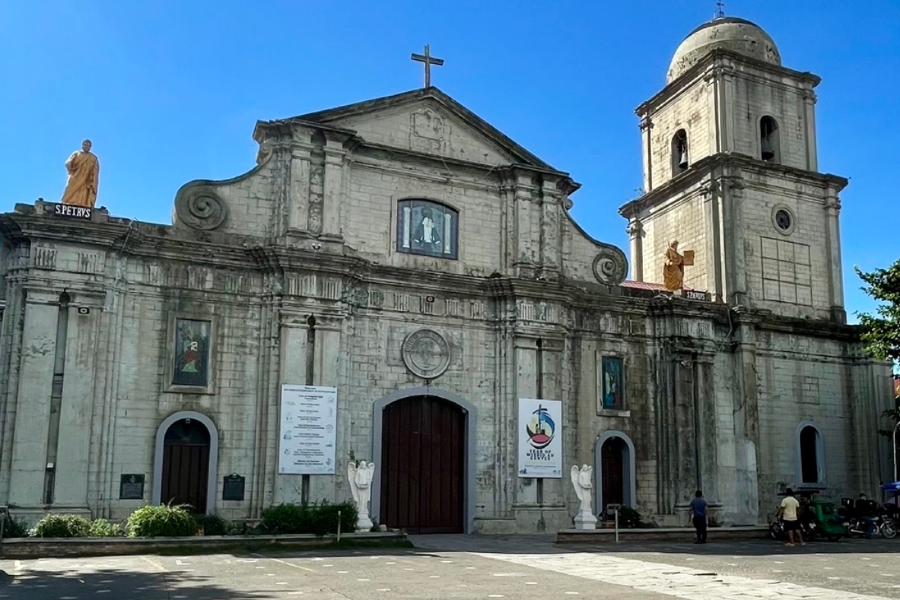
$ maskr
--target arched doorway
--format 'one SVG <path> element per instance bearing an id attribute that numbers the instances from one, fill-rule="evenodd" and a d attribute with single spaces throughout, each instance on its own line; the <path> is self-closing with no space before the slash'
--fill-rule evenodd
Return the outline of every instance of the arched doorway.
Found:
<path id="1" fill-rule="evenodd" d="M 611 437 L 604 442 L 601 447 L 602 475 L 602 492 L 604 507 L 609 504 L 623 504 L 625 496 L 624 484 L 625 480 L 625 465 L 627 448 L 623 440 L 618 437 Z"/>
<path id="2" fill-rule="evenodd" d="M 598 436 L 595 446 L 595 488 L 597 512 L 602 512 L 610 504 L 618 504 L 633 507 L 636 495 L 635 484 L 634 446 L 630 438 L 624 433 L 617 431 L 607 431 Z"/>
<path id="3" fill-rule="evenodd" d="M 804 421 L 798 426 L 796 434 L 796 442 L 798 461 L 797 473 L 800 487 L 809 486 L 824 486 L 825 478 L 824 455 L 824 444 L 821 433 L 817 426 L 809 421 Z"/>
<path id="4" fill-rule="evenodd" d="M 210 419 L 198 413 L 190 412 L 181 412 L 170 416 L 160 426 L 157 432 L 154 472 L 153 503 L 157 504 L 190 505 L 195 512 L 212 513 L 214 508 L 217 472 L 218 438 L 217 430 Z"/>
<path id="5" fill-rule="evenodd" d="M 375 403 L 374 457 L 379 475 L 373 484 L 373 514 L 378 515 L 379 523 L 392 527 L 402 528 L 411 533 L 461 533 L 471 531 L 474 497 L 469 469 L 474 459 L 474 422 L 473 407 L 451 394 L 427 388 L 419 388 L 396 393 Z"/>

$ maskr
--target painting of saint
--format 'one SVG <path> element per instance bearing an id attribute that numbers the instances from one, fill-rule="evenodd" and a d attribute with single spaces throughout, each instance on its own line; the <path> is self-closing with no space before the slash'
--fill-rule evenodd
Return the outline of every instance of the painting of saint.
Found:
<path id="1" fill-rule="evenodd" d="M 616 357 L 603 357 L 602 362 L 602 380 L 603 408 L 624 410 L 624 389 L 623 366 L 623 359 Z"/>
<path id="2" fill-rule="evenodd" d="M 205 387 L 209 384 L 208 370 L 209 358 L 210 322 L 196 320 L 176 319 L 175 349 L 173 385 L 181 385 Z"/>
<path id="3" fill-rule="evenodd" d="M 431 209 L 426 207 L 421 210 L 421 221 L 416 227 L 413 239 L 416 248 L 430 254 L 439 254 L 442 252 L 441 245 L 441 238 L 439 230 L 433 218 Z"/>
<path id="4" fill-rule="evenodd" d="M 453 259 L 457 259 L 458 214 L 452 209 L 437 203 L 421 200 L 402 200 L 399 204 L 397 235 L 397 248 L 400 252 Z"/>

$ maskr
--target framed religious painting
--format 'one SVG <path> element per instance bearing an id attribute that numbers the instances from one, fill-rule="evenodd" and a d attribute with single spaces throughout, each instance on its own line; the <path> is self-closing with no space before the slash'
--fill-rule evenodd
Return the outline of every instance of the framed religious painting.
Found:
<path id="1" fill-rule="evenodd" d="M 420 199 L 405 199 L 398 202 L 396 239 L 396 248 L 398 252 L 450 259 L 458 259 L 458 211 L 437 202 Z"/>
<path id="2" fill-rule="evenodd" d="M 208 394 L 214 393 L 214 344 L 215 322 L 208 316 L 203 318 L 188 316 L 174 315 L 170 318 L 169 327 L 167 361 L 169 366 L 168 373 L 168 391 Z"/>
<path id="3" fill-rule="evenodd" d="M 601 371 L 600 386 L 602 405 L 602 409 L 613 410 L 625 410 L 624 366 L 622 357 L 608 356 L 603 356 L 601 360 Z"/>

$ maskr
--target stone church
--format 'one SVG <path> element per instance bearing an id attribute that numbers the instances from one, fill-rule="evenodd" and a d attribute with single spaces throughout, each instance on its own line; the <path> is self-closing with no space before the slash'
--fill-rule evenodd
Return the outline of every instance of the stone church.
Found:
<path id="1" fill-rule="evenodd" d="M 630 235 L 630 254 L 590 237 L 569 214 L 580 185 L 568 173 L 544 162 L 435 87 L 255 125 L 258 165 L 230 181 L 190 181 L 176 193 L 171 226 L 120 219 L 102 208 L 74 213 L 42 201 L 1 215 L 0 500 L 16 516 L 32 519 L 49 510 L 121 519 L 143 504 L 176 501 L 232 519 L 256 519 L 264 508 L 281 502 L 349 500 L 348 460 L 375 461 L 371 513 L 378 522 L 416 532 L 536 532 L 570 528 L 578 505 L 567 472 L 574 465 L 593 465 L 594 510 L 624 503 L 658 524 L 684 523 L 686 503 L 702 487 L 719 523 L 763 524 L 786 486 L 820 491 L 833 498 L 875 490 L 891 469 L 888 444 L 876 434 L 892 394 L 888 366 L 868 359 L 844 311 L 839 218 L 843 177 L 818 172 L 816 143 L 816 75 L 784 67 L 774 41 L 753 22 L 721 17 L 697 27 L 677 48 L 663 89 L 639 107 L 645 193 L 620 208 Z M 294 385 L 337 390 L 332 460 L 323 473 L 296 474 L 279 469 L 285 390 Z M 521 398 L 561 401 L 562 477 L 530 478 L 518 470 Z M 685 258 L 683 288 L 670 293 L 663 285 L 663 257 L 676 239 Z"/>

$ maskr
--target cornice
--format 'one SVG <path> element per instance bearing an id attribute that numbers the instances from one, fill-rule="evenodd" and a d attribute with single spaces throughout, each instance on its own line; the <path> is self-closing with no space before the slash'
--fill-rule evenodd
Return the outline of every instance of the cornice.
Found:
<path id="1" fill-rule="evenodd" d="M 755 59 L 731 50 L 721 48 L 717 48 L 708 53 L 694 65 L 648 100 L 636 108 L 635 113 L 642 118 L 672 97 L 677 95 L 693 84 L 698 78 L 703 76 L 707 69 L 721 59 L 730 59 L 736 63 L 746 65 L 782 77 L 791 77 L 814 88 L 821 82 L 821 78 L 809 72 L 798 71 L 782 66 Z M 738 73 L 728 65 L 722 65 L 713 68 L 730 69 L 733 74 Z"/>
<path id="2" fill-rule="evenodd" d="M 731 178 L 734 185 L 743 185 L 741 181 L 740 170 L 766 175 L 774 174 L 803 183 L 812 183 L 823 188 L 832 188 L 839 192 L 849 183 L 848 179 L 832 174 L 826 174 L 763 161 L 747 155 L 731 152 L 724 152 L 706 157 L 691 165 L 689 169 L 642 196 L 627 202 L 618 209 L 619 214 L 628 219 L 634 218 L 644 211 L 709 180 L 724 177 Z M 729 169 L 735 169 L 739 172 L 725 172 Z"/>

